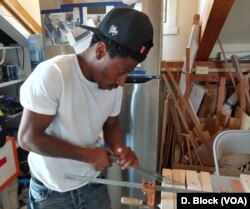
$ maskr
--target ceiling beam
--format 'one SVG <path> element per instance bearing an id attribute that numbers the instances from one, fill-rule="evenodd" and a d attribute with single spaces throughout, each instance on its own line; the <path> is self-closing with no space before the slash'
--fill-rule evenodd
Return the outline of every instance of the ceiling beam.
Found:
<path id="1" fill-rule="evenodd" d="M 207 61 L 215 44 L 228 15 L 232 7 L 235 0 L 207 0 L 207 7 L 206 7 L 201 19 L 202 30 L 201 35 L 201 39 L 197 53 L 196 58 L 197 61 Z"/>
<path id="2" fill-rule="evenodd" d="M 22 6 L 18 1 L 14 0 L 0 0 L 0 4 L 1 4 L 11 13 L 12 13 L 17 20 L 32 34 L 41 34 L 42 32 L 41 26 L 36 22 L 33 18 Z"/>

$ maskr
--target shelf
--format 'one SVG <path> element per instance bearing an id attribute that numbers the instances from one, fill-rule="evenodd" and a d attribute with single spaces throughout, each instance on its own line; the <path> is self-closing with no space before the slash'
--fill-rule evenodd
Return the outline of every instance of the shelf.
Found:
<path id="1" fill-rule="evenodd" d="M 14 80 L 0 83 L 0 88 L 12 85 L 23 82 L 25 80 L 23 79 L 16 79 L 18 80 Z"/>
<path id="2" fill-rule="evenodd" d="M 10 49 L 19 49 L 23 47 L 19 46 L 0 46 L 0 50 L 7 49 L 5 50 Z"/>

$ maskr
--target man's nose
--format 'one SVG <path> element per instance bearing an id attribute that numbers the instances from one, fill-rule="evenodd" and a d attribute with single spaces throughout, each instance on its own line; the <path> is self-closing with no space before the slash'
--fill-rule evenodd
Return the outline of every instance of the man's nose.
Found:
<path id="1" fill-rule="evenodd" d="M 120 75 L 116 81 L 116 83 L 120 86 L 124 86 L 124 85 L 126 81 L 127 74 L 123 74 L 121 75 Z"/>

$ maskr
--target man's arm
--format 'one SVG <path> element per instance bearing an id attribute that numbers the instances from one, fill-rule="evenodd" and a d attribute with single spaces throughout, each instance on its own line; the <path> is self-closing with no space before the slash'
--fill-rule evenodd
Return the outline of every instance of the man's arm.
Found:
<path id="1" fill-rule="evenodd" d="M 41 155 L 53 157 L 58 158 L 64 158 L 76 160 L 86 162 L 92 164 L 95 170 L 103 170 L 110 165 L 110 161 L 108 157 L 108 151 L 103 148 L 96 148 L 94 149 L 77 146 L 64 141 L 61 139 L 49 135 L 44 132 L 45 130 L 53 120 L 54 116 L 48 115 L 40 114 L 24 109 L 18 133 L 18 138 L 19 144 L 23 149 L 37 153 Z"/>
<path id="2" fill-rule="evenodd" d="M 128 147 L 123 146 L 123 142 L 122 135 L 121 127 L 119 121 L 118 116 L 114 117 L 109 117 L 106 121 L 103 127 L 103 131 L 105 143 L 107 144 L 114 154 L 118 156 L 120 160 L 118 162 L 122 169 L 125 169 L 129 167 L 133 167 L 138 165 L 138 160 L 135 153 Z"/>

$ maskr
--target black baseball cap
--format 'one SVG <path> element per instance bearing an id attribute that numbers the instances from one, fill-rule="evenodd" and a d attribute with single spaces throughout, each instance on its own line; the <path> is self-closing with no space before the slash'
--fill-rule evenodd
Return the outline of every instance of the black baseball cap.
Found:
<path id="1" fill-rule="evenodd" d="M 93 33 L 102 34 L 108 38 L 118 43 L 119 44 L 128 48 L 143 55 L 147 55 L 150 49 L 153 45 L 153 27 L 151 22 L 148 16 L 144 13 L 131 8 L 125 7 L 115 7 L 107 13 L 97 28 L 92 27 L 84 25 L 80 25 L 79 27 L 92 31 Z"/>

